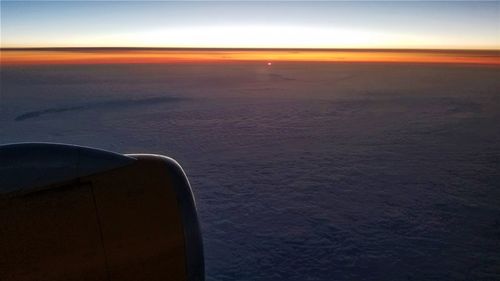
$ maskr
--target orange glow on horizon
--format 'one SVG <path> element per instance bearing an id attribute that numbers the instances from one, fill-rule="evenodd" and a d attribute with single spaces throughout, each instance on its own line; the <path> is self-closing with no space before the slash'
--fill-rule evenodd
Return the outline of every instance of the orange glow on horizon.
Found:
<path id="1" fill-rule="evenodd" d="M 496 51 L 416 50 L 257 50 L 201 50 L 195 50 L 121 49 L 83 49 L 77 48 L 73 49 L 32 49 L 4 49 L 0 51 L 0 65 L 32 65 L 55 64 L 132 64 L 137 63 L 141 64 L 170 63 L 195 63 L 251 61 L 262 61 L 270 65 L 274 62 L 355 62 L 392 63 L 447 63 L 500 65 L 500 53 Z"/>

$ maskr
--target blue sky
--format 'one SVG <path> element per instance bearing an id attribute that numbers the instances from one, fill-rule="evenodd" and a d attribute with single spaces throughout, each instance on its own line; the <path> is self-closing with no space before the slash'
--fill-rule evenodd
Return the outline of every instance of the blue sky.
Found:
<path id="1" fill-rule="evenodd" d="M 275 2 L 217 2 L 207 1 L 197 2 L 183 1 L 179 2 L 163 1 L 89 1 L 85 2 L 73 1 L 1 1 L 1 47 L 241 47 L 328 48 L 433 48 L 456 49 L 500 49 L 500 2 L 466 2 L 462 1 L 434 2 L 427 1 L 369 2 L 303 2 L 297 1 Z"/>

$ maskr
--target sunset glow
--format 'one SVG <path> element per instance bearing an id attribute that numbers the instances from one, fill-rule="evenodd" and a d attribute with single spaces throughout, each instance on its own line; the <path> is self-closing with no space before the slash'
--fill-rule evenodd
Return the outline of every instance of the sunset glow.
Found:
<path id="1" fill-rule="evenodd" d="M 198 2 L 129 1 L 125 2 L 96 1 L 88 2 L 57 1 L 5 2 L 1 3 L 1 61 L 2 65 L 25 64 L 45 64 L 167 63 L 257 61 L 263 63 L 281 61 L 342 62 L 387 62 L 499 64 L 500 40 L 499 3 L 481 2 L 289 2 L 285 4 L 277 2 Z"/>
<path id="2" fill-rule="evenodd" d="M 269 61 L 287 61 L 291 62 L 298 61 L 321 62 L 377 62 L 400 63 L 404 62 L 423 63 L 448 63 L 485 64 L 500 65 L 500 57 L 496 51 L 453 51 L 369 50 L 239 50 L 179 50 L 157 49 L 71 49 L 21 50 L 15 49 L 13 50 L 3 50 L 0 62 L 4 65 L 29 64 L 92 64 L 157 63 L 223 62 L 240 61 L 264 61 L 269 66 L 273 64 Z"/>

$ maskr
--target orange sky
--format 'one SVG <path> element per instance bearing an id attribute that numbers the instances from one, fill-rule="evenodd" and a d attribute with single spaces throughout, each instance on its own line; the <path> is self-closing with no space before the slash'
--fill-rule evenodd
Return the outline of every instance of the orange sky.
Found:
<path id="1" fill-rule="evenodd" d="M 60 64 L 112 64 L 135 63 L 182 63 L 195 62 L 199 63 L 208 62 L 253 61 L 269 62 L 292 61 L 335 62 L 384 62 L 399 63 L 403 62 L 420 63 L 451 63 L 500 65 L 500 51 L 486 51 L 406 50 L 280 50 L 272 49 L 264 50 L 232 49 L 148 49 L 122 49 L 116 48 L 112 49 L 94 48 L 67 48 L 65 49 L 4 49 L 0 51 L 0 61 L 1 65 Z"/>

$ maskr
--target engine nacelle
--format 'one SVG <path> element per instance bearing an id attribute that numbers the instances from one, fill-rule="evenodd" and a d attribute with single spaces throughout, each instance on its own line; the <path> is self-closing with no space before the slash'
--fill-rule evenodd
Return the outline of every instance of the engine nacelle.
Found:
<path id="1" fill-rule="evenodd" d="M 145 280 L 152 281 L 178 280 L 197 281 L 204 280 L 204 266 L 202 242 L 193 195 L 187 178 L 179 164 L 170 158 L 157 155 L 123 155 L 84 147 L 56 144 L 30 144 L 0 145 L 0 280 L 66 281 L 77 280 L 135 281 Z"/>

